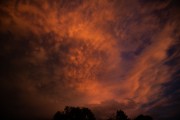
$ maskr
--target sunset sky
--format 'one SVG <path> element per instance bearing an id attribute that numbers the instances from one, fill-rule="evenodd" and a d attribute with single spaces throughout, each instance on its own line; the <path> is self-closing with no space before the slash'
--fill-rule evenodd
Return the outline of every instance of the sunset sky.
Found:
<path id="1" fill-rule="evenodd" d="M 98 119 L 102 119 L 113 114 L 118 109 L 124 110 L 128 116 L 133 117 L 139 115 L 140 113 L 150 115 L 156 120 L 180 120 L 180 53 L 180 0 L 0 0 L 0 111 L 1 109 L 0 117 L 9 119 L 28 120 L 50 120 L 56 111 L 61 110 L 66 106 L 83 106 L 91 109 Z"/>

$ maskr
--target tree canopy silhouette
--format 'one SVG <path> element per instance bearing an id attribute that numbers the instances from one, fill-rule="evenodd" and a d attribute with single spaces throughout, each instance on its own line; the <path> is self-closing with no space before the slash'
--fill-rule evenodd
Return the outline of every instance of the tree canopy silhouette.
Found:
<path id="1" fill-rule="evenodd" d="M 129 120 L 127 115 L 121 110 L 118 110 L 116 113 L 116 120 Z"/>
<path id="2" fill-rule="evenodd" d="M 59 111 L 57 111 L 54 116 L 53 119 L 54 120 L 65 120 L 65 116 L 64 113 L 63 113 Z"/>
<path id="3" fill-rule="evenodd" d="M 138 116 L 133 120 L 153 120 L 152 117 L 143 115 L 140 115 Z"/>
<path id="4" fill-rule="evenodd" d="M 66 106 L 63 112 L 59 112 L 59 111 L 54 115 L 53 120 L 96 120 L 93 113 L 92 113 L 90 109 L 86 108 L 72 107 L 67 106 L 67 108 Z"/>
<path id="5" fill-rule="evenodd" d="M 90 109 L 86 108 L 82 107 L 84 108 L 76 107 L 70 107 L 68 106 L 63 109 L 65 110 L 61 112 L 59 111 L 56 112 L 53 117 L 53 120 L 96 120 L 95 116 L 94 115 L 91 111 Z M 130 120 L 127 115 L 126 115 L 124 111 L 120 110 L 117 110 L 116 113 L 116 115 L 114 115 L 107 119 L 108 120 Z M 145 115 L 147 116 L 143 115 L 140 115 L 138 116 L 134 119 L 132 120 L 153 120 L 152 117 Z"/>
<path id="6" fill-rule="evenodd" d="M 117 109 L 116 114 L 115 116 L 112 116 L 106 120 L 130 120 L 127 115 L 126 115 L 124 111 L 120 110 L 118 110 Z"/>

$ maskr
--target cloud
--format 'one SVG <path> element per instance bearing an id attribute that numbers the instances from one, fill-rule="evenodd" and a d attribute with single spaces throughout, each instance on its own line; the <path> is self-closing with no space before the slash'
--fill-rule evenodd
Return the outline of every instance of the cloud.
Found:
<path id="1" fill-rule="evenodd" d="M 178 44 L 179 29 L 177 8 L 172 1 L 159 2 L 132 1 L 119 0 L 109 1 L 83 1 L 79 0 L 67 1 L 62 0 L 58 1 L 37 1 L 16 0 L 12 1 L 3 1 L 0 5 L 0 30 L 1 64 L 0 70 L 2 79 L 1 83 L 1 93 L 4 98 L 1 103 L 7 103 L 1 106 L 12 114 L 16 107 L 20 105 L 17 116 L 21 117 L 22 111 L 27 110 L 24 117 L 37 108 L 44 116 L 48 116 L 56 110 L 61 109 L 66 105 L 79 105 L 77 106 L 89 105 L 96 111 L 106 108 L 109 114 L 119 108 L 124 109 L 131 117 L 141 112 L 145 113 L 157 108 L 157 105 L 164 103 L 160 101 L 167 101 L 166 104 L 170 103 L 174 99 L 164 100 L 164 93 L 168 89 L 162 85 L 173 82 L 172 77 L 177 70 L 178 61 L 174 66 L 170 64 L 173 60 L 177 60 L 179 57 L 178 47 L 174 47 L 174 51 L 169 49 Z M 34 116 L 41 116 L 34 112 Z M 6 106 L 13 106 L 7 109 Z M 15 102 L 11 102 L 13 98 Z"/>

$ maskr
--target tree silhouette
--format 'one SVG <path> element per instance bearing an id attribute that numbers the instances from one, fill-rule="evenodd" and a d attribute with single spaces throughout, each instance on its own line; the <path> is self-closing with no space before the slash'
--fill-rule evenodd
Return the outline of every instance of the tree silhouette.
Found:
<path id="1" fill-rule="evenodd" d="M 118 110 L 116 113 L 116 120 L 129 120 L 127 115 L 121 110 Z"/>
<path id="2" fill-rule="evenodd" d="M 86 108 L 74 107 L 70 107 L 68 106 L 64 108 L 64 111 L 60 112 L 61 111 L 57 111 L 53 117 L 53 120 L 96 120 L 96 119 L 90 109 Z M 125 115 L 124 111 L 121 110 L 117 110 L 116 113 L 116 115 L 114 115 L 107 119 L 108 120 L 130 120 L 126 114 Z M 143 115 L 140 115 L 138 116 L 133 120 L 153 120 L 152 117 Z"/>
<path id="3" fill-rule="evenodd" d="M 64 113 L 63 113 L 59 111 L 57 111 L 54 116 L 53 119 L 54 120 L 65 120 L 65 116 Z"/>
<path id="4" fill-rule="evenodd" d="M 65 107 L 64 111 L 62 112 L 58 112 L 54 115 L 53 120 L 96 120 L 92 112 L 87 108 L 71 107 L 67 107 L 69 106 Z"/>
<path id="5" fill-rule="evenodd" d="M 82 108 L 82 113 L 84 120 L 95 120 L 94 114 L 92 113 L 90 109 L 86 108 Z"/>
<path id="6" fill-rule="evenodd" d="M 138 116 L 133 120 L 153 120 L 153 118 L 149 116 L 140 115 Z"/>

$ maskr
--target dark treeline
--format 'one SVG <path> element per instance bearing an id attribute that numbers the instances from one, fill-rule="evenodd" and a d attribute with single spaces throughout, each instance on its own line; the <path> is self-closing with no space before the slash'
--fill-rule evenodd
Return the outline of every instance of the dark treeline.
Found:
<path id="1" fill-rule="evenodd" d="M 53 115 L 53 120 L 96 120 L 95 116 L 94 115 L 91 110 L 87 108 L 73 107 L 68 107 L 68 106 L 64 108 L 64 111 L 60 112 L 61 111 L 56 112 L 54 116 Z M 109 118 L 105 119 L 108 120 L 153 120 L 152 117 L 143 115 L 140 115 L 133 119 L 131 119 L 126 115 L 124 111 L 120 110 L 117 110 L 115 116 L 113 116 Z"/>

